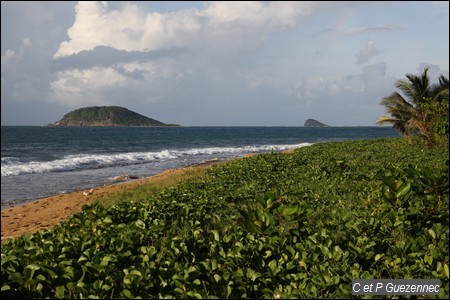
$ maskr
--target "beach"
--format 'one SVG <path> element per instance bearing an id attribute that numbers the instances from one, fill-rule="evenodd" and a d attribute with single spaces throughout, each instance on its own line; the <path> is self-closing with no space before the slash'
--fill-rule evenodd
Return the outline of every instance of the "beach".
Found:
<path id="1" fill-rule="evenodd" d="M 137 179 L 99 187 L 94 189 L 88 189 L 47 197 L 23 204 L 5 209 L 1 211 L 1 241 L 20 236 L 29 233 L 33 233 L 59 224 L 70 218 L 74 214 L 80 211 L 84 205 L 90 204 L 97 200 L 105 199 L 110 195 L 131 190 L 139 186 L 147 184 L 160 182 L 171 177 L 175 178 L 180 175 L 188 172 L 194 168 L 206 168 L 221 161 L 214 160 L 184 168 L 170 169 L 149 177 Z"/>
<path id="2" fill-rule="evenodd" d="M 398 134 L 390 128 L 366 127 L 342 128 L 338 127 L 326 128 L 282 127 L 184 127 L 148 128 L 109 127 L 105 128 L 89 127 L 66 127 L 2 126 L 1 209 L 35 200 L 74 191 L 89 189 L 116 183 L 115 177 L 128 176 L 134 178 L 142 178 L 158 174 L 165 170 L 189 166 L 216 158 L 224 160 L 242 156 L 246 154 L 288 150 L 310 145 L 318 142 L 368 138 L 391 137 Z"/>
<path id="3" fill-rule="evenodd" d="M 380 274 L 394 277 L 437 278 L 441 283 L 439 298 L 448 298 L 447 272 L 448 264 L 448 195 L 444 193 L 446 186 L 438 187 L 428 195 L 421 192 L 429 185 L 424 176 L 439 181 L 446 178 L 448 147 L 429 149 L 402 139 L 376 139 L 355 141 L 320 143 L 285 153 L 266 153 L 227 161 L 213 160 L 214 166 L 202 170 L 194 165 L 184 169 L 173 169 L 154 176 L 64 195 L 13 208 L 2 217 L 2 233 L 7 241 L 2 243 L 2 294 L 7 298 L 187 298 L 194 293 L 196 298 L 270 298 L 278 294 L 282 297 L 351 298 L 351 283 L 354 278 Z M 402 208 L 409 207 L 408 215 L 399 207 L 397 192 L 381 195 L 390 182 L 381 180 L 394 174 L 395 180 L 404 179 L 411 183 L 402 198 Z M 10 235 L 18 235 L 61 223 L 50 230 L 10 239 Z M 413 258 L 403 261 L 398 258 L 400 245 L 406 256 Z M 429 242 L 434 245 L 435 254 L 429 256 Z M 286 282 L 283 291 L 272 282 Z M 97 200 L 99 205 L 87 207 L 82 206 Z"/>
<path id="4" fill-rule="evenodd" d="M 1 239 L 3 240 L 44 229 L 59 224 L 82 209 L 83 205 L 106 198 L 111 194 L 119 193 L 147 183 L 154 182 L 183 172 L 193 166 L 216 159 L 223 161 L 245 156 L 252 153 L 277 152 L 295 149 L 326 141 L 387 137 L 399 135 L 390 128 L 376 127 L 357 127 L 343 128 L 339 127 L 319 128 L 289 127 L 191 127 L 157 128 L 128 128 L 118 127 L 98 128 L 88 127 L 74 128 L 2 126 L 2 220 Z M 140 178 L 119 183 L 116 177 Z M 171 180 L 175 185 L 177 180 Z"/>

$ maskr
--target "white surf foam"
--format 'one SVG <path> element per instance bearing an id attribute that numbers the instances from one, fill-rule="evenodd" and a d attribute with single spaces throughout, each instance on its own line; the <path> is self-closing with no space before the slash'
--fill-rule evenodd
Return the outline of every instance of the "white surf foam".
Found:
<path id="1" fill-rule="evenodd" d="M 2 158 L 1 176 L 13 176 L 23 174 L 45 173 L 56 172 L 65 172 L 77 170 L 105 168 L 109 167 L 130 165 L 160 161 L 174 160 L 178 158 L 183 158 L 189 160 L 189 157 L 205 156 L 205 160 L 211 155 L 227 157 L 239 156 L 248 153 L 274 151 L 281 151 L 311 145 L 311 143 L 300 143 L 302 144 L 282 145 L 254 145 L 231 147 L 220 147 L 194 148 L 178 150 L 163 150 L 155 152 L 134 152 L 106 154 L 87 154 L 69 155 L 57 160 L 41 162 L 36 161 L 28 162 L 22 162 L 17 159 L 11 158 Z"/>

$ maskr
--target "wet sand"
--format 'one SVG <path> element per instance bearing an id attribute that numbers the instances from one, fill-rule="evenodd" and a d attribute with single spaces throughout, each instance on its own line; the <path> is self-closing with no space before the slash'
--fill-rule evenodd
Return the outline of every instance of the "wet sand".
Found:
<path id="1" fill-rule="evenodd" d="M 48 228 L 61 223 L 82 209 L 83 205 L 92 203 L 96 200 L 106 197 L 111 194 L 130 190 L 138 186 L 150 183 L 156 183 L 172 176 L 176 176 L 187 172 L 193 168 L 205 168 L 220 162 L 215 160 L 193 166 L 184 168 L 167 170 L 154 176 L 103 186 L 93 189 L 76 191 L 40 199 L 17 206 L 1 210 L 1 241 L 14 237 Z"/>

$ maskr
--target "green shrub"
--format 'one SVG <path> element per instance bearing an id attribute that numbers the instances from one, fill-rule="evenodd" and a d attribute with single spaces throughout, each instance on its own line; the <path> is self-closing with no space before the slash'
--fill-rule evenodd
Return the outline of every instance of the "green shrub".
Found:
<path id="1" fill-rule="evenodd" d="M 137 201 L 134 197 L 107 207 L 98 203 L 84 208 L 69 220 L 51 229 L 4 242 L 1 256 L 2 298 L 220 298 L 272 298 L 278 295 L 283 298 L 351 298 L 351 280 L 357 278 L 433 278 L 441 280 L 441 297 L 449 296 L 448 251 L 449 223 L 448 201 L 448 147 L 429 149 L 407 144 L 403 139 L 377 139 L 368 141 L 321 143 L 298 149 L 291 153 L 269 153 L 232 161 L 211 168 L 207 172 Z"/>

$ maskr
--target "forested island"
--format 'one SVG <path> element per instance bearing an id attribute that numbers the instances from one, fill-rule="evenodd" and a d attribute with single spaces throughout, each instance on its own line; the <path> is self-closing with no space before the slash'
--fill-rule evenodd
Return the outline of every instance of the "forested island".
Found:
<path id="1" fill-rule="evenodd" d="M 123 107 L 115 106 L 95 106 L 91 107 L 80 108 L 68 113 L 60 120 L 54 123 L 49 124 L 48 126 L 138 126 L 147 127 L 151 126 L 155 127 L 170 126 L 180 126 L 175 124 L 167 124 L 134 112 Z"/>

